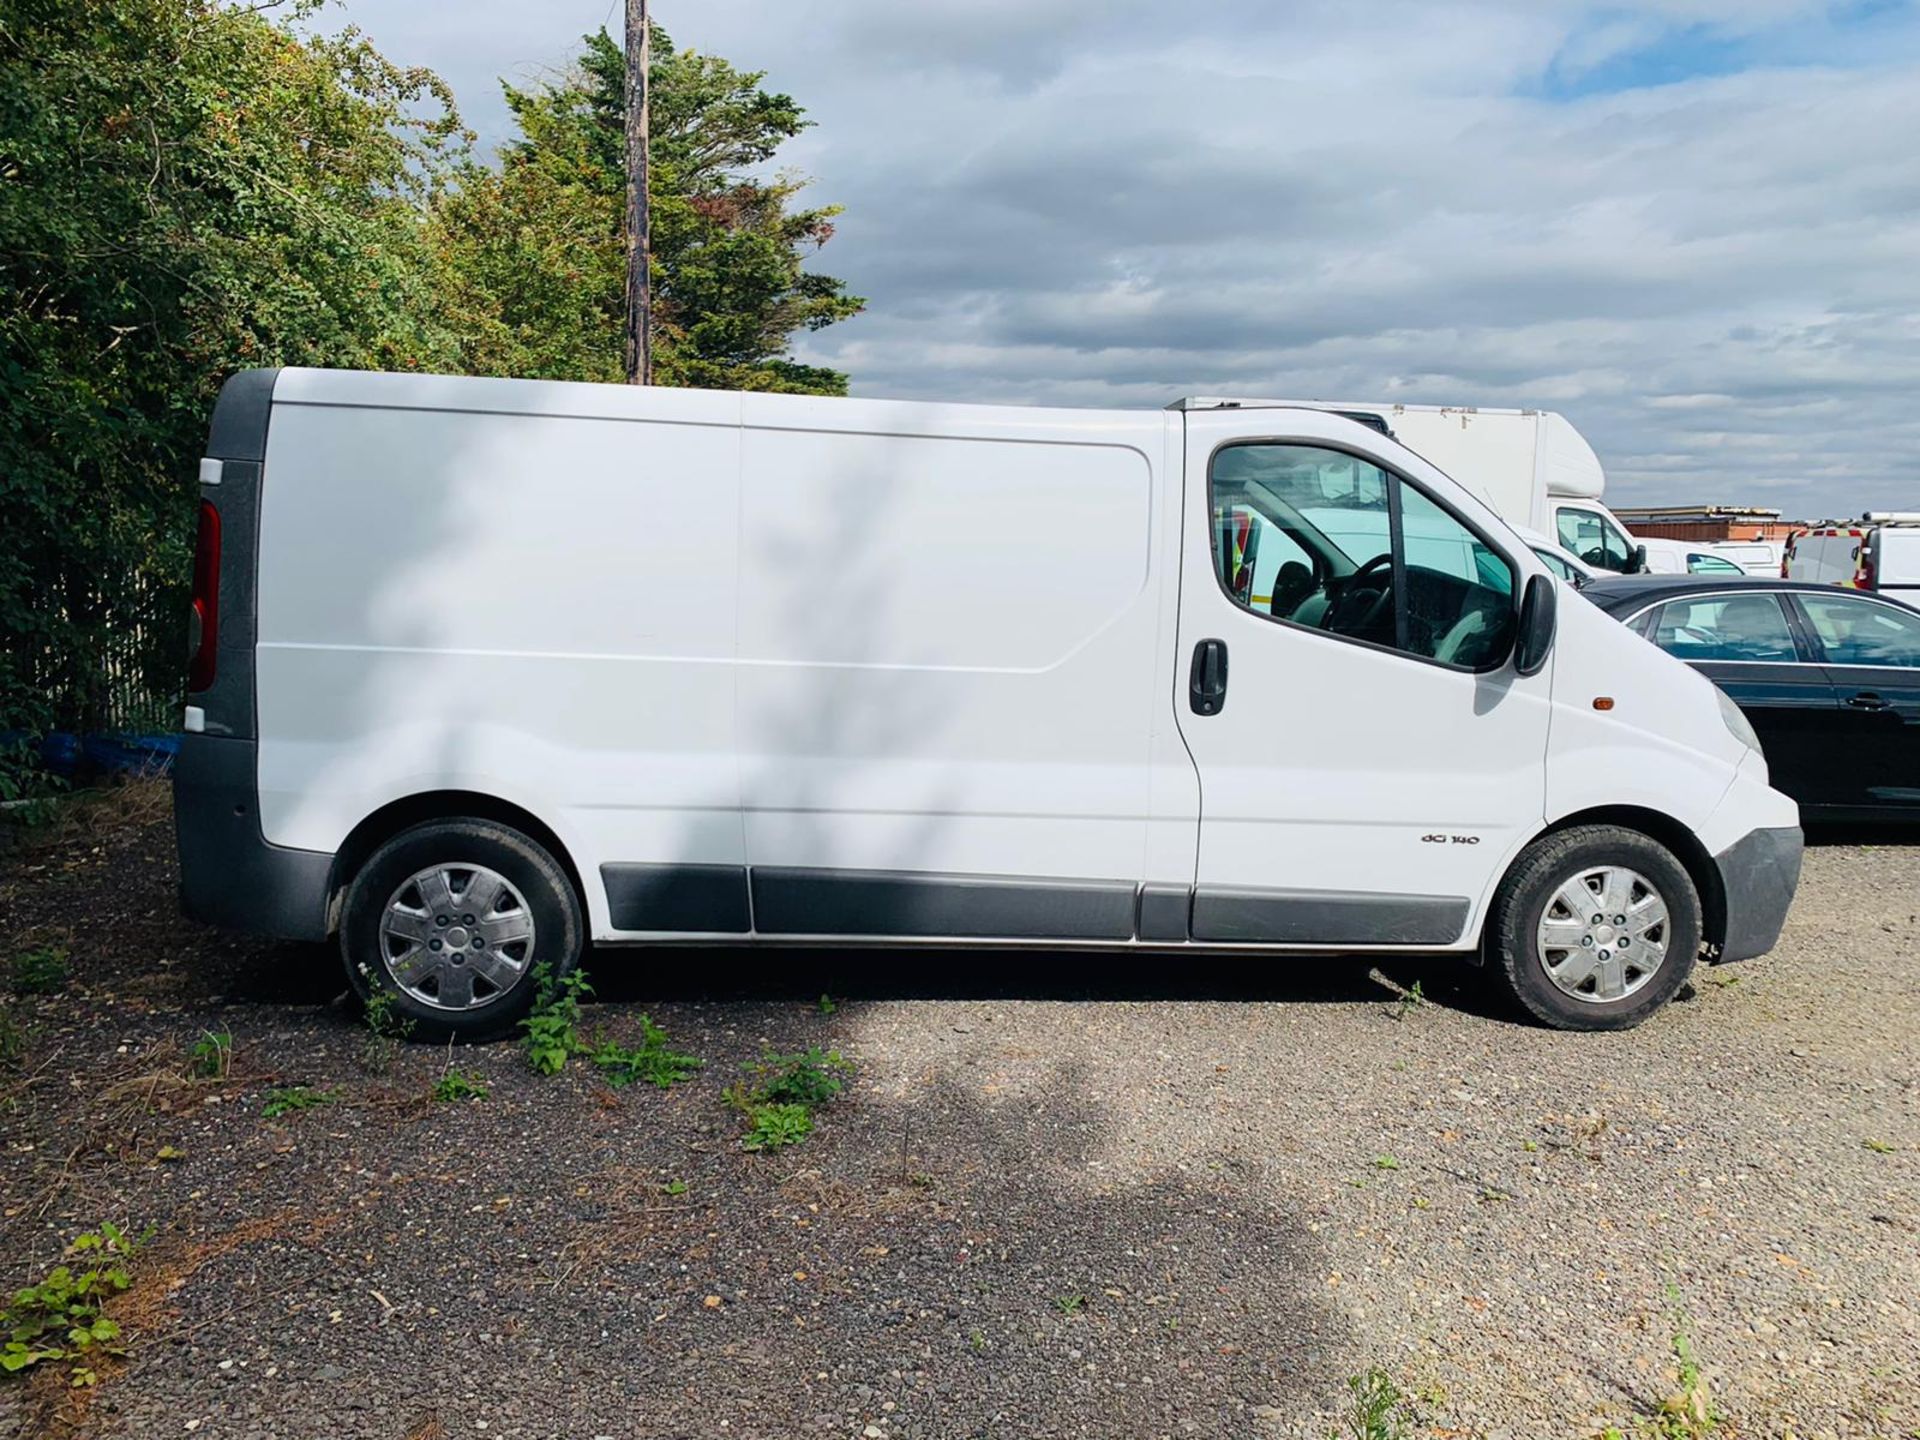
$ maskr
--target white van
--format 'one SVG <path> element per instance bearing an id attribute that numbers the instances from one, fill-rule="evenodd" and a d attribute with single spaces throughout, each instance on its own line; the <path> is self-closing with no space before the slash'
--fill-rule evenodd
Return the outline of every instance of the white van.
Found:
<path id="1" fill-rule="evenodd" d="M 1563 588 L 1486 506 L 1427 462 L 1361 424 L 1311 409 L 1074 411 L 289 369 L 237 374 L 222 391 L 202 472 L 189 704 L 177 772 L 178 840 L 186 910 L 227 927 L 340 943 L 353 986 L 384 991 L 421 1036 L 496 1036 L 527 1011 L 537 968 L 565 972 L 584 944 L 897 943 L 1282 954 L 1449 952 L 1485 960 L 1534 1016 L 1573 1029 L 1636 1024 L 1679 989 L 1700 952 L 1725 961 L 1763 953 L 1776 939 L 1798 874 L 1802 835 L 1739 713 L 1711 685 Z"/>
<path id="2" fill-rule="evenodd" d="M 1524 525 L 1514 524 L 1510 526 L 1546 566 L 1551 573 L 1579 589 L 1601 574 L 1566 551 L 1550 538 Z"/>
<path id="3" fill-rule="evenodd" d="M 1704 550 L 1733 562 L 1744 574 L 1777 579 L 1781 576 L 1786 547 L 1784 542 L 1754 539 L 1746 541 L 1731 540 L 1706 542 Z"/>
<path id="4" fill-rule="evenodd" d="M 1822 525 L 1793 536 L 1788 542 L 1781 572 L 1783 578 L 1873 591 L 1900 592 L 1920 591 L 1920 515 L 1868 513 L 1859 523 Z"/>
<path id="5" fill-rule="evenodd" d="M 1636 542 L 1643 556 L 1642 568 L 1646 573 L 1667 574 L 1699 574 L 1729 576 L 1740 576 L 1748 573 L 1735 557 L 1719 553 L 1714 545 L 1659 537 L 1643 537 Z"/>

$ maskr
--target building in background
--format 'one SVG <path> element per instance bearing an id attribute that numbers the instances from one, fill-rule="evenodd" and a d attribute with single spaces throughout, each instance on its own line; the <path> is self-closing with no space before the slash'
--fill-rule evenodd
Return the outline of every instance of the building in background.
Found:
<path id="1" fill-rule="evenodd" d="M 1638 537 L 1657 537 L 1699 542 L 1723 541 L 1727 540 L 1785 542 L 1796 530 L 1806 529 L 1806 522 L 1783 522 L 1780 510 L 1760 507 L 1719 506 L 1690 506 L 1635 508 L 1617 507 L 1614 514 Z"/>

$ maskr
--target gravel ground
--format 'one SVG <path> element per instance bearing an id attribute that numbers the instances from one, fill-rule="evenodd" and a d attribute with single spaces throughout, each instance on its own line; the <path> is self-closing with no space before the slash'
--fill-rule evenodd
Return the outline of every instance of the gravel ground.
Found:
<path id="1" fill-rule="evenodd" d="M 1419 1436 L 1582 1437 L 1650 1415 L 1677 1387 L 1673 1332 L 1686 1324 L 1727 1436 L 1908 1436 L 1920 1433 L 1919 848 L 1841 844 L 1813 851 L 1784 943 L 1770 958 L 1700 975 L 1696 992 L 1632 1034 L 1572 1037 L 1518 1024 L 1452 964 L 1149 962 L 1123 958 L 812 953 L 599 956 L 588 1024 L 632 1040 L 645 1010 L 706 1068 L 678 1088 L 610 1090 L 582 1063 L 542 1080 L 510 1044 L 461 1051 L 377 1045 L 343 999 L 329 952 L 220 937 L 176 918 L 165 792 L 135 793 L 85 809 L 60 835 L 0 856 L 0 956 L 56 941 L 72 954 L 61 993 L 9 1000 L 26 1054 L 0 1077 L 0 1281 L 21 1284 L 54 1262 L 65 1239 L 107 1217 L 157 1226 L 117 1307 L 131 1351 L 91 1392 L 65 1392 L 56 1373 L 0 1385 L 0 1436 L 402 1437 L 738 1437 L 1323 1436 L 1339 1424 L 1347 1377 L 1381 1365 L 1413 1399 Z M 845 1051 L 858 1076 L 800 1149 L 748 1155 L 721 1092 L 759 1052 L 818 1043 Z M 234 1037 L 226 1082 L 180 1082 L 184 1050 L 209 1029 Z M 298 1082 L 338 1093 L 327 1107 L 267 1120 L 266 1091 Z M 425 1091 L 452 1064 L 491 1086 L 486 1100 L 431 1104 Z"/>

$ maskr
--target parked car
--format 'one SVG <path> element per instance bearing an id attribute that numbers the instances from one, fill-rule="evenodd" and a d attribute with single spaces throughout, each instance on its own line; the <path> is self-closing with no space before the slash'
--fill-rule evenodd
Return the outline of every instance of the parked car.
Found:
<path id="1" fill-rule="evenodd" d="M 1578 589 L 1601 573 L 1584 563 L 1543 534 L 1526 526 L 1515 524 L 1512 527 L 1550 572 Z"/>
<path id="2" fill-rule="evenodd" d="M 1827 524 L 1794 535 L 1788 542 L 1780 573 L 1783 578 L 1804 582 L 1822 583 L 1869 591 L 1920 592 L 1920 516 L 1869 512 L 1861 521 L 1848 524 Z"/>
<path id="3" fill-rule="evenodd" d="M 1759 736 L 1774 785 L 1798 801 L 1807 820 L 1920 819 L 1920 611 L 1888 598 L 1793 582 L 1749 577 L 1733 588 L 1708 576 L 1603 578 L 1581 592 L 1593 603 L 1718 684 L 1742 708 Z"/>
<path id="4" fill-rule="evenodd" d="M 1770 578 L 1781 577 L 1786 546 L 1784 541 L 1754 540 L 1730 540 L 1706 542 L 1705 548 L 1709 553 L 1734 561 L 1744 573 Z"/>
<path id="5" fill-rule="evenodd" d="M 1636 537 L 1636 543 L 1643 556 L 1642 572 L 1654 574 L 1696 574 L 1736 576 L 1748 573 L 1735 557 L 1719 553 L 1710 545 L 1660 537 Z"/>
<path id="6" fill-rule="evenodd" d="M 1765 952 L 1776 940 L 1798 877 L 1801 837 L 1793 801 L 1769 787 L 1751 728 L 1725 695 L 1572 596 L 1474 493 L 1368 425 L 1315 410 L 1190 402 L 1164 410 L 1061 410 L 289 368 L 241 373 L 222 389 L 201 474 L 193 652 L 175 794 L 183 905 L 214 924 L 338 944 L 349 984 L 386 999 L 420 1038 L 510 1034 L 547 977 L 565 974 L 588 941 L 644 946 L 639 963 L 677 963 L 664 947 L 788 942 L 1247 953 L 1285 964 L 1326 952 L 1447 953 L 1480 960 L 1531 1014 L 1566 1029 L 1623 1028 L 1665 1004 L 1702 953 L 1727 961 Z"/>

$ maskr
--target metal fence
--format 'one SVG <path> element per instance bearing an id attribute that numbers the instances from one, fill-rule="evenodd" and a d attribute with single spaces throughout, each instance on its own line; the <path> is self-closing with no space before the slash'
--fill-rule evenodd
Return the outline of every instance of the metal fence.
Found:
<path id="1" fill-rule="evenodd" d="M 39 698 L 50 729 L 85 734 L 156 735 L 177 730 L 184 689 L 186 590 L 180 583 L 134 570 L 92 578 L 83 584 L 45 587 L 37 598 L 48 609 L 36 628 L 43 639 L 23 657 L 29 683 Z"/>

